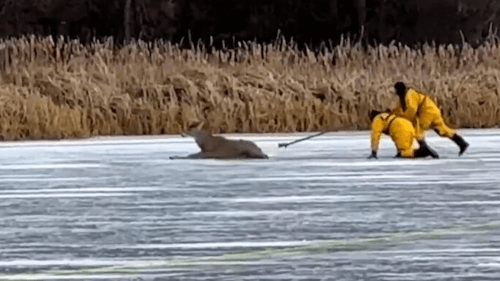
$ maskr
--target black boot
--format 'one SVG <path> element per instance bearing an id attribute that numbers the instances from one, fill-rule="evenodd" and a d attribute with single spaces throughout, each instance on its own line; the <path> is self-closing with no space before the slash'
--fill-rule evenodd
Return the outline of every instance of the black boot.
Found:
<path id="1" fill-rule="evenodd" d="M 425 148 L 428 152 L 431 157 L 435 159 L 439 158 L 439 156 L 436 151 L 428 146 L 425 147 Z"/>
<path id="2" fill-rule="evenodd" d="M 424 158 L 428 156 L 430 156 L 433 158 L 439 158 L 439 155 L 433 150 L 426 146 L 421 146 L 419 149 L 414 152 L 414 158 Z"/>
<path id="3" fill-rule="evenodd" d="M 424 158 L 428 156 L 429 156 L 428 150 L 421 146 L 420 145 L 419 149 L 415 150 L 414 153 L 414 158 Z"/>
<path id="4" fill-rule="evenodd" d="M 433 158 L 439 158 L 439 156 L 437 153 L 437 152 L 430 148 L 424 140 L 418 140 L 419 146 L 420 146 L 418 150 L 415 151 L 414 157 L 417 158 L 430 156 Z"/>
<path id="5" fill-rule="evenodd" d="M 454 134 L 452 138 L 452 142 L 453 141 L 458 145 L 460 149 L 459 156 L 461 156 L 465 151 L 468 147 L 469 145 L 462 137 L 457 134 Z"/>
<path id="6" fill-rule="evenodd" d="M 424 147 L 423 146 L 427 147 L 427 142 L 426 144 L 425 140 L 417 140 L 420 147 Z"/>

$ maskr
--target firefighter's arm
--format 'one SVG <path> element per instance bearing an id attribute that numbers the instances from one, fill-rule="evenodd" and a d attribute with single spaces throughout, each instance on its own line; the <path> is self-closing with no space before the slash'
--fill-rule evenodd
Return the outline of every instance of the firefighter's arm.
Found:
<path id="1" fill-rule="evenodd" d="M 418 108 L 420 99 L 420 95 L 416 92 L 412 90 L 409 90 L 405 99 L 406 103 L 406 107 L 405 116 L 412 118 L 415 116 Z"/>
<path id="2" fill-rule="evenodd" d="M 379 147 L 379 143 L 384 129 L 383 123 L 384 123 L 380 118 L 376 118 L 373 122 L 372 124 L 371 139 L 371 149 L 372 153 L 370 157 L 368 158 L 377 158 L 376 155 Z"/>

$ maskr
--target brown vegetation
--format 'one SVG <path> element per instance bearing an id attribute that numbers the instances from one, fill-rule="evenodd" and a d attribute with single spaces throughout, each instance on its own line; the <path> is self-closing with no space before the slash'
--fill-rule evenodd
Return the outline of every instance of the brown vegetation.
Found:
<path id="1" fill-rule="evenodd" d="M 359 45 L 346 40 L 335 48 L 324 47 L 316 56 L 313 52 L 300 53 L 294 44 L 280 39 L 273 44 L 241 43 L 241 48 L 236 50 L 208 50 L 202 45 L 193 45 L 191 49 L 183 50 L 169 43 L 134 42 L 119 48 L 108 41 L 85 46 L 76 41 L 55 44 L 49 39 L 28 37 L 0 42 L 0 135 L 4 140 L 74 138 L 105 135 L 178 134 L 203 120 L 211 133 L 252 133 L 313 131 L 325 129 L 367 129 L 369 125 L 369 112 L 372 108 L 383 109 L 391 107 L 395 100 L 392 85 L 399 80 L 406 81 L 436 99 L 450 125 L 454 127 L 494 127 L 500 122 L 500 44 L 493 38 L 480 48 L 473 48 L 467 45 L 455 46 L 438 46 L 426 45 L 417 50 L 398 45 L 381 46 L 365 50 Z"/>

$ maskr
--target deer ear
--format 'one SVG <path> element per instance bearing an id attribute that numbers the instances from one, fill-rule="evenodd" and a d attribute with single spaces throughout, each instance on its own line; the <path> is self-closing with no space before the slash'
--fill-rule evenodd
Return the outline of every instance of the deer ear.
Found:
<path id="1" fill-rule="evenodd" d="M 201 130 L 205 124 L 204 120 L 203 122 L 202 120 L 196 127 L 197 130 Z"/>
<path id="2" fill-rule="evenodd" d="M 204 123 L 202 122 L 196 121 L 192 123 L 191 123 L 188 128 L 188 131 L 195 130 L 200 130 Z"/>

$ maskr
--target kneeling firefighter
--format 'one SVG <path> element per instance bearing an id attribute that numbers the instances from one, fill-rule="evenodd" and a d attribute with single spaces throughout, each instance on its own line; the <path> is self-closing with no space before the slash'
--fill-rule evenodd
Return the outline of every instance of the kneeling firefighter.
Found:
<path id="1" fill-rule="evenodd" d="M 416 151 L 413 147 L 413 143 L 416 138 L 415 130 L 412 124 L 409 120 L 394 115 L 389 113 L 372 110 L 370 116 L 370 120 L 372 121 L 371 138 L 371 147 L 372 153 L 369 158 L 377 158 L 377 153 L 380 139 L 383 133 L 389 135 L 395 144 L 398 152 L 396 157 L 409 158 L 421 158 L 431 156 L 434 158 L 439 158 L 438 154 L 426 145 L 425 141 Z"/>
<path id="2" fill-rule="evenodd" d="M 469 145 L 465 140 L 446 124 L 439 109 L 430 97 L 419 92 L 414 89 L 408 87 L 402 82 L 397 82 L 394 86 L 397 96 L 399 96 L 399 101 L 397 106 L 391 113 L 399 117 L 403 117 L 412 122 L 416 132 L 416 136 L 417 140 L 420 145 L 425 145 L 425 131 L 432 128 L 439 136 L 449 138 L 459 146 L 459 157 L 463 154 Z"/>

